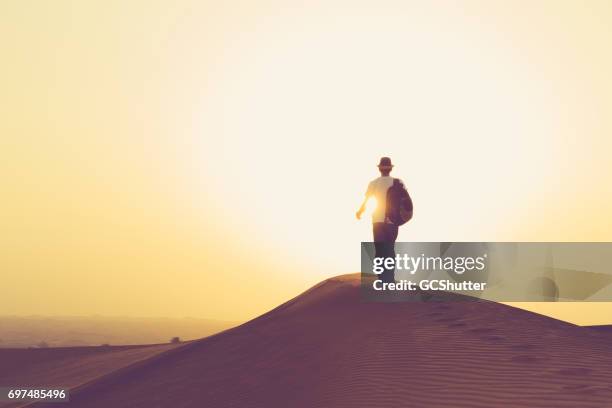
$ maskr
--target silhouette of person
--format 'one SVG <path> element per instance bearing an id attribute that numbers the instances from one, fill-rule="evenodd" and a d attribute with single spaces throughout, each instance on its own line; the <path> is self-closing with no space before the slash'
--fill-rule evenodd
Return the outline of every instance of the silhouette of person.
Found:
<path id="1" fill-rule="evenodd" d="M 363 213 L 369 200 L 373 198 L 376 200 L 376 206 L 372 214 L 373 236 L 376 257 L 390 257 L 395 258 L 394 244 L 398 235 L 398 226 L 389 221 L 386 215 L 387 199 L 387 191 L 393 184 L 395 179 L 389 175 L 394 166 L 389 157 L 382 157 L 378 165 L 381 176 L 371 181 L 368 186 L 364 199 L 359 209 L 356 214 L 357 219 L 361 219 Z M 383 282 L 394 282 L 394 276 L 395 268 L 386 268 L 380 276 Z"/>

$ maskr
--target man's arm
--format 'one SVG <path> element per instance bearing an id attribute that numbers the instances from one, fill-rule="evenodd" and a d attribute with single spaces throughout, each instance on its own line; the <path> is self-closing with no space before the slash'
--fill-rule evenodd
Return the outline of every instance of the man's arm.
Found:
<path id="1" fill-rule="evenodd" d="M 356 213 L 356 218 L 359 220 L 365 210 L 366 204 L 371 194 L 370 191 L 370 183 L 369 185 L 362 203 L 360 207 Z"/>

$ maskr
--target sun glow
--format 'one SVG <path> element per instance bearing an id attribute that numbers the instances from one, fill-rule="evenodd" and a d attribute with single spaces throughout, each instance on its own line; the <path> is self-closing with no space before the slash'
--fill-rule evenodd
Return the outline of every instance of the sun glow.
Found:
<path id="1" fill-rule="evenodd" d="M 3 79 L 0 157 L 6 179 L 2 185 L 3 233 L 1 266 L 5 291 L 0 293 L 0 309 L 6 314 L 204 315 L 233 320 L 255 316 L 327 277 L 360 270 L 359 243 L 373 238 L 369 216 L 376 206 L 369 202 L 361 222 L 354 219 L 369 182 L 380 174 L 375 166 L 381 156 L 390 156 L 396 166 L 391 175 L 402 179 L 415 202 L 415 217 L 399 232 L 398 241 L 587 241 L 612 239 L 612 166 L 607 153 L 612 149 L 612 87 L 609 21 L 612 17 L 612 2 L 538 2 L 538 7 L 519 7 L 513 2 L 466 1 L 440 8 L 438 2 L 329 0 L 324 2 L 196 1 L 134 2 L 40 2 L 32 12 L 29 2 L 1 2 L 0 11 L 5 75 Z M 224 262 L 238 252 L 245 261 Z M 87 271 L 87 286 L 76 278 Z"/>
<path id="2" fill-rule="evenodd" d="M 378 205 L 378 203 L 375 197 L 371 197 L 366 201 L 365 214 L 367 216 L 372 216 Z"/>

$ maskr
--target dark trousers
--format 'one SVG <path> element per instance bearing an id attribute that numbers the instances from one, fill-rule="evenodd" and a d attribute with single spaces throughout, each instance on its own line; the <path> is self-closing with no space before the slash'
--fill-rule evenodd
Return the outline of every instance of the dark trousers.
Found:
<path id="1" fill-rule="evenodd" d="M 397 238 L 398 232 L 398 226 L 392 224 L 382 223 L 373 223 L 373 232 L 375 251 L 375 257 L 387 258 L 388 257 L 395 258 L 394 244 Z M 394 282 L 395 280 L 394 276 L 395 268 L 386 268 L 379 277 L 383 282 Z"/>

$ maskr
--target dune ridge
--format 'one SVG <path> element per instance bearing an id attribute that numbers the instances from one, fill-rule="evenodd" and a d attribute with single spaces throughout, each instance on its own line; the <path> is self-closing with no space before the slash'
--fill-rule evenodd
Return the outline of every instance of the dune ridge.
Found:
<path id="1" fill-rule="evenodd" d="M 81 407 L 446 407 L 599 407 L 612 405 L 612 345 L 609 335 L 508 306 L 485 301 L 380 303 L 361 302 L 358 276 L 350 275 L 326 280 L 262 316 L 235 328 L 182 346 L 108 374 L 74 390 L 70 406 Z M 37 403 L 29 405 L 38 407 L 58 405 Z"/>

